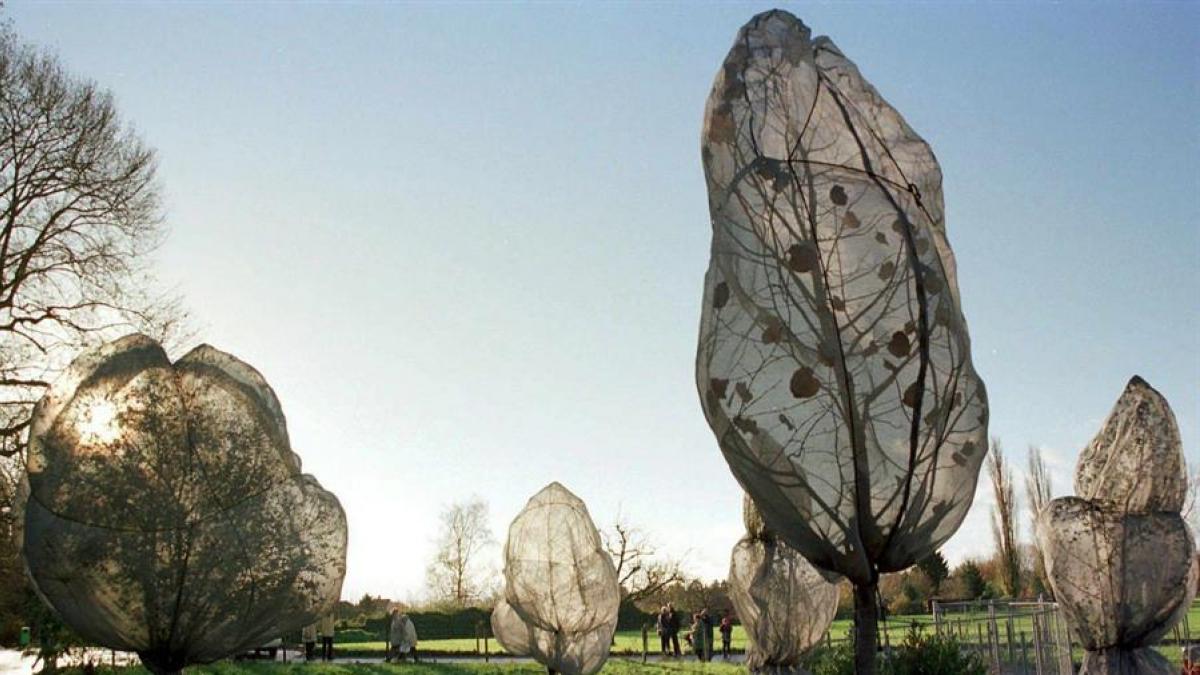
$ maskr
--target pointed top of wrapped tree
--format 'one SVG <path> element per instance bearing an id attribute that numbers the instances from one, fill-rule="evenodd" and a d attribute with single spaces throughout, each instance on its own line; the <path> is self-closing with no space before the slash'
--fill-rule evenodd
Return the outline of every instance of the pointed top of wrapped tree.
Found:
<path id="1" fill-rule="evenodd" d="M 739 33 L 715 80 L 706 110 L 702 146 L 713 232 L 697 358 L 697 384 L 706 416 L 733 472 L 761 512 L 765 526 L 819 567 L 848 576 L 867 596 L 881 573 L 903 569 L 935 550 L 955 532 L 969 508 L 986 447 L 987 406 L 984 386 L 971 365 L 969 339 L 959 303 L 955 262 L 946 238 L 939 167 L 930 149 L 827 37 L 812 38 L 806 26 L 787 12 L 773 11 L 755 16 Z"/>
<path id="2" fill-rule="evenodd" d="M 1174 414 L 1164 397 L 1140 377 L 1134 376 L 1129 382 L 1100 430 L 1081 454 L 1076 468 L 1075 489 L 1078 496 L 1089 500 L 1106 502 L 1126 512 L 1180 511 L 1184 505 L 1187 489 L 1187 471 L 1179 432 Z"/>
<path id="3" fill-rule="evenodd" d="M 203 345 L 172 364 L 160 345 L 146 336 L 132 335 L 79 356 L 37 405 L 31 422 L 22 550 L 35 585 L 61 618 L 84 639 L 112 648 L 138 652 L 151 672 L 173 672 L 187 664 L 209 662 L 260 644 L 314 619 L 337 601 L 345 570 L 346 518 L 337 499 L 301 470 L 299 460 L 291 450 L 282 409 L 273 391 L 256 370 L 232 356 Z"/>
<path id="4" fill-rule="evenodd" d="M 619 597 L 614 567 L 583 501 L 557 482 L 553 482 L 534 495 L 510 525 L 504 551 L 507 600 L 527 623 L 552 632 L 571 633 L 587 632 L 616 616 Z"/>

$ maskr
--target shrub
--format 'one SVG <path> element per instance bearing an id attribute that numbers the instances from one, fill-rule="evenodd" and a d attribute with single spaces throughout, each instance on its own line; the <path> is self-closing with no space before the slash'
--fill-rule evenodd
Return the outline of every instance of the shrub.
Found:
<path id="1" fill-rule="evenodd" d="M 926 635 L 914 626 L 908 633 L 903 643 L 886 656 L 881 655 L 878 660 L 878 672 L 884 675 L 986 675 L 987 668 L 978 654 L 964 651 L 961 646 L 953 637 L 947 636 Z M 829 647 L 821 647 L 810 654 L 805 665 L 813 675 L 855 675 L 853 644 L 848 641 Z"/>

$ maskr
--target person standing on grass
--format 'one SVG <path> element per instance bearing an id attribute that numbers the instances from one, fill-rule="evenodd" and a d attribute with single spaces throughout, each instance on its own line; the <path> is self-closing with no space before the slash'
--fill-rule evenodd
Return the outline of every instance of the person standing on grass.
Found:
<path id="1" fill-rule="evenodd" d="M 711 661 L 714 645 L 714 622 L 707 608 L 705 606 L 700 613 L 701 626 L 704 634 L 704 661 Z"/>
<path id="2" fill-rule="evenodd" d="M 661 654 L 664 656 L 669 656 L 670 636 L 670 617 L 668 613 L 668 607 L 665 605 L 661 607 L 656 619 L 656 631 L 660 639 Z"/>
<path id="3" fill-rule="evenodd" d="M 681 625 L 678 615 L 675 610 L 672 603 L 668 602 L 667 606 L 669 634 L 675 658 L 681 658 L 681 651 L 678 637 Z"/>
<path id="4" fill-rule="evenodd" d="M 328 661 L 333 661 L 333 644 L 335 629 L 335 615 L 331 612 L 321 618 L 319 625 L 319 631 L 322 649 L 321 660 Z"/>
<path id="5" fill-rule="evenodd" d="M 302 641 L 304 645 L 305 661 L 311 661 L 314 659 L 318 628 L 318 624 L 315 622 L 302 627 Z"/>
<path id="6" fill-rule="evenodd" d="M 700 613 L 696 613 L 692 615 L 692 621 L 688 635 L 694 653 L 699 661 L 704 662 L 706 650 L 704 624 Z"/>
<path id="7" fill-rule="evenodd" d="M 719 627 L 719 631 L 721 635 L 722 649 L 722 654 L 723 660 L 729 660 L 731 653 L 731 638 L 733 626 L 732 619 L 728 610 L 723 610 Z"/>

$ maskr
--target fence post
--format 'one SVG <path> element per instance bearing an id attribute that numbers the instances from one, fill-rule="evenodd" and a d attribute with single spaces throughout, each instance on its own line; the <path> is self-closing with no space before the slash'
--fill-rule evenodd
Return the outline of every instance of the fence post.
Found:
<path id="1" fill-rule="evenodd" d="M 988 622 L 989 644 L 989 655 L 995 672 L 1000 673 L 999 633 L 998 626 L 996 620 L 996 616 L 994 600 L 988 600 Z"/>
<path id="2" fill-rule="evenodd" d="M 931 602 L 936 634 L 941 637 L 942 633 L 941 614 L 941 608 L 939 600 L 932 600 Z"/>
<path id="3" fill-rule="evenodd" d="M 1040 615 L 1034 613 L 1033 618 L 1033 631 L 1035 666 L 1037 675 L 1043 675 L 1043 652 L 1042 635 Z"/>
<path id="4" fill-rule="evenodd" d="M 643 623 L 641 628 L 642 646 L 642 662 L 643 664 L 647 663 L 648 649 L 648 627 L 646 623 Z"/>
<path id="5" fill-rule="evenodd" d="M 1015 663 L 1014 624 L 1015 616 L 1011 602 L 1008 606 L 1008 614 L 1006 628 L 1006 636 L 1008 645 L 1009 659 L 1009 663 Z"/>

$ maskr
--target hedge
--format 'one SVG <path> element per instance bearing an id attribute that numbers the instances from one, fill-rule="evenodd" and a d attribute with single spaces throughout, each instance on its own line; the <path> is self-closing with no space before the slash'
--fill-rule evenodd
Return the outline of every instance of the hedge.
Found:
<path id="1" fill-rule="evenodd" d="M 472 607 L 448 612 L 440 611 L 413 611 L 408 613 L 421 640 L 432 640 L 476 637 L 478 629 L 491 636 L 490 609 Z M 389 618 L 385 615 L 365 620 L 361 628 L 350 627 L 337 633 L 336 641 L 346 643 L 357 642 L 386 641 L 388 636 Z M 656 617 L 640 610 L 630 603 L 623 603 L 618 614 L 618 630 L 640 630 L 644 624 L 653 627 Z"/>

